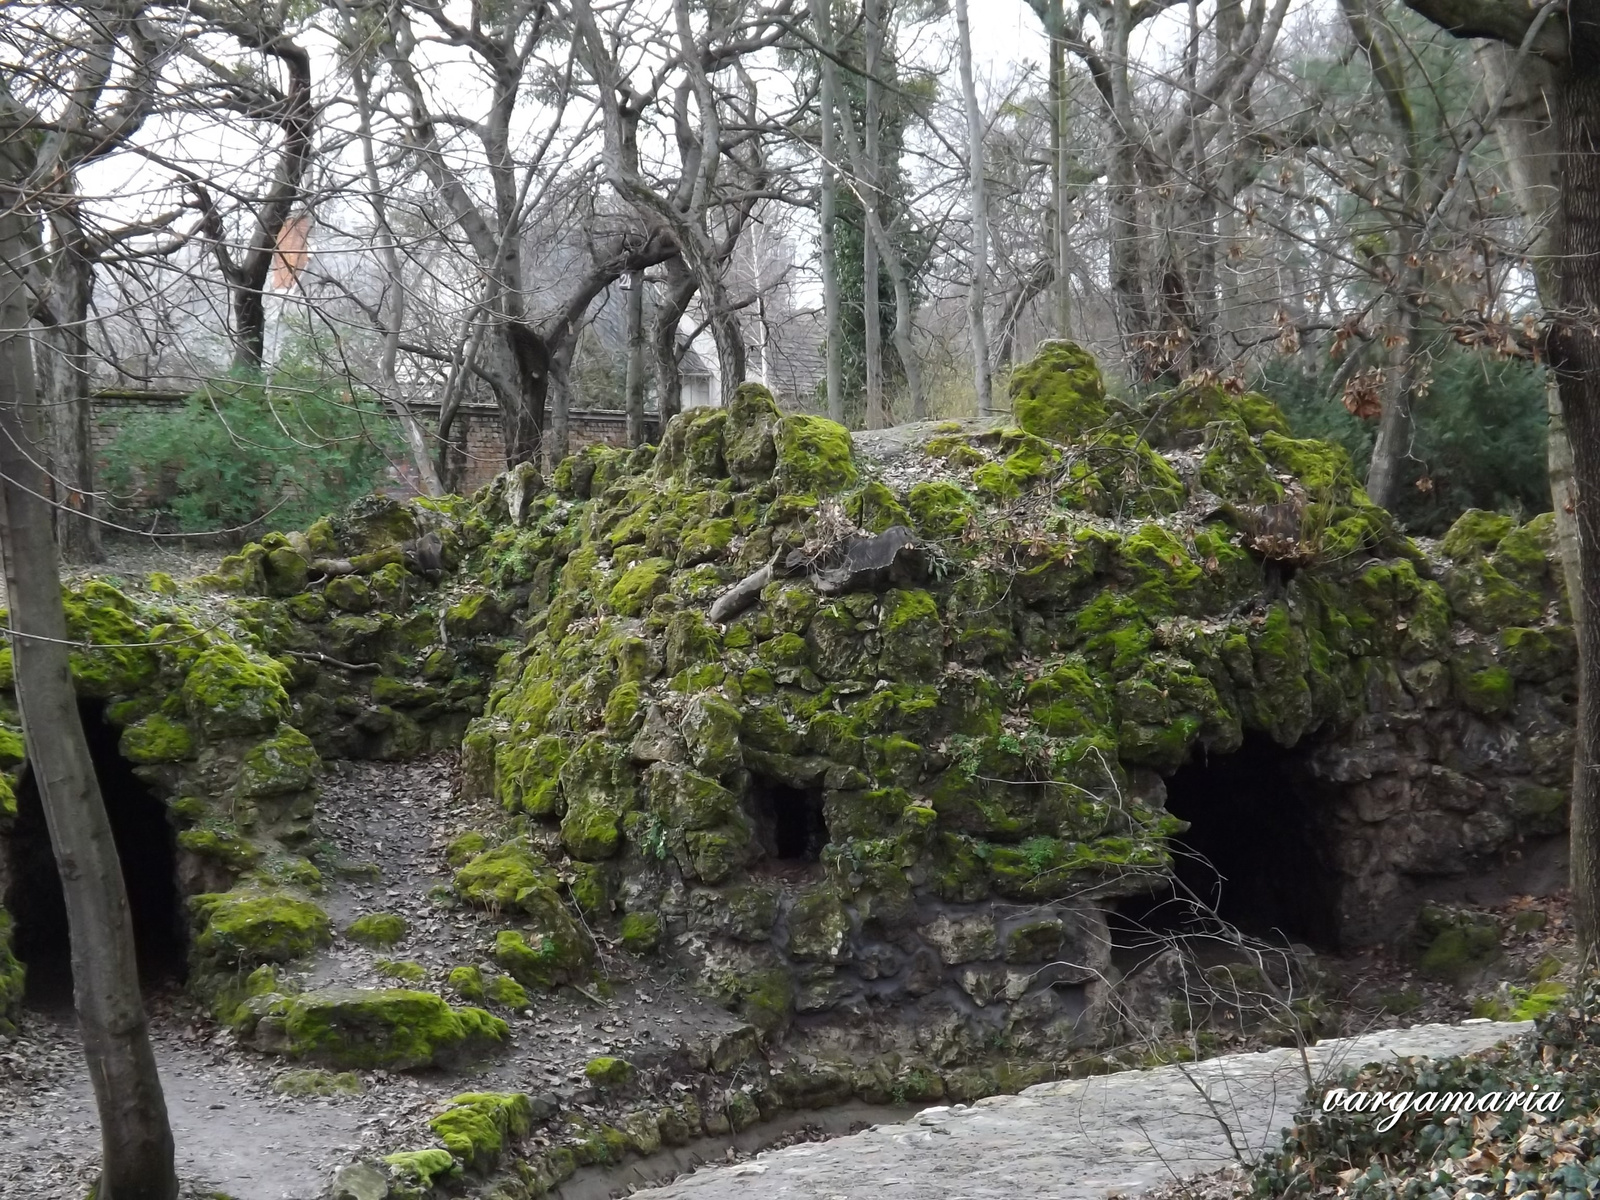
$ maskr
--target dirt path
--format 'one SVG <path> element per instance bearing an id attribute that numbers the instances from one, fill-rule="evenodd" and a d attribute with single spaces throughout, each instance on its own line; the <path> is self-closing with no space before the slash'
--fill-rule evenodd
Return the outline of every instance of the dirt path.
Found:
<path id="1" fill-rule="evenodd" d="M 182 995 L 151 998 L 151 1023 L 186 1185 L 196 1192 L 221 1191 L 239 1200 L 315 1200 L 339 1164 L 433 1141 L 425 1123 L 452 1095 L 472 1090 L 520 1090 L 566 1102 L 586 1086 L 582 1069 L 593 1056 L 616 1053 L 640 1064 L 692 1044 L 715 1041 L 742 1027 L 731 1015 L 693 994 L 665 963 L 642 968 L 612 956 L 608 994 L 535 994 L 523 1010 L 495 1009 L 512 1027 L 507 1051 L 462 1074 L 362 1072 L 363 1094 L 331 1100 L 276 1096 L 271 1085 L 292 1064 L 236 1046 L 233 1037 L 198 1019 Z M 326 891 L 318 897 L 340 931 L 364 911 L 395 911 L 405 916 L 411 931 L 396 947 L 372 951 L 341 936 L 302 973 L 301 985 L 402 986 L 379 968 L 384 958 L 419 963 L 426 978 L 402 984 L 440 990 L 451 966 L 483 963 L 501 921 L 440 902 L 429 893 L 450 878 L 442 847 L 463 830 L 492 828 L 495 813 L 459 803 L 453 796 L 451 762 L 440 759 L 402 764 L 330 764 L 319 809 Z M 93 1102 L 71 1013 L 26 1012 L 20 1037 L 0 1042 L 0 1200 L 82 1200 L 93 1178 L 99 1145 Z"/>
<path id="2" fill-rule="evenodd" d="M 333 1168 L 364 1147 L 377 1149 L 382 1129 L 364 1128 L 359 1112 L 313 1100 L 290 1100 L 271 1094 L 259 1065 L 234 1057 L 180 1025 L 170 1009 L 155 1018 L 156 1052 L 176 1141 L 180 1173 L 191 1192 L 223 1191 L 242 1200 L 299 1200 L 317 1195 Z M 70 1018 L 32 1013 L 21 1038 L 0 1042 L 0 1145 L 6 1147 L 0 1172 L 0 1200 L 82 1200 L 93 1180 L 99 1151 L 98 1122 L 76 1032 Z"/>
<path id="3" fill-rule="evenodd" d="M 1109 1195 L 1132 1196 L 1236 1162 L 1235 1145 L 1249 1159 L 1273 1143 L 1300 1103 L 1307 1082 L 1298 1050 L 1284 1049 L 1036 1086 L 1017 1096 L 992 1097 L 968 1106 L 930 1108 L 908 1123 L 878 1126 L 853 1136 L 765 1153 L 738 1165 L 708 1168 L 665 1187 L 636 1193 L 640 1200 L 845 1200 L 1102 1200 Z M 1532 1028 L 1531 1023 L 1470 1022 L 1459 1026 L 1430 1025 L 1324 1041 L 1309 1052 L 1316 1077 L 1392 1055 L 1448 1056 L 1481 1050 Z"/>

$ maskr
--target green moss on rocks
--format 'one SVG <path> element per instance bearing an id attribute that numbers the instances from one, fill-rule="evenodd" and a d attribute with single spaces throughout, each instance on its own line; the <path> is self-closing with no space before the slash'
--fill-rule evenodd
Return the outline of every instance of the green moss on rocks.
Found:
<path id="1" fill-rule="evenodd" d="M 296 728 L 285 725 L 273 737 L 259 743 L 246 752 L 241 764 L 239 775 L 239 790 L 241 795 L 254 798 L 283 795 L 303 791 L 311 786 L 321 763 L 310 740 Z"/>
<path id="2" fill-rule="evenodd" d="M 394 945 L 404 939 L 409 931 L 409 923 L 401 914 L 388 912 L 366 913 L 355 919 L 344 931 L 346 937 L 363 945 L 382 948 Z"/>
<path id="3" fill-rule="evenodd" d="M 530 1099 L 524 1092 L 507 1093 L 468 1093 L 454 1097 L 446 1110 L 430 1120 L 430 1127 L 447 1150 L 469 1170 L 485 1174 L 498 1165 L 511 1143 L 527 1135 L 532 1125 L 533 1111 Z"/>
<path id="4" fill-rule="evenodd" d="M 907 496 L 907 506 L 914 529 L 924 538 L 945 539 L 959 536 L 966 528 L 976 510 L 971 498 L 963 489 L 950 481 L 921 481 L 913 485 Z"/>
<path id="5" fill-rule="evenodd" d="M 378 974 L 401 983 L 413 985 L 420 984 L 426 980 L 428 973 L 423 965 L 414 961 L 380 958 L 374 961 L 374 969 Z"/>
<path id="6" fill-rule="evenodd" d="M 261 850 L 248 840 L 228 831 L 204 828 L 181 831 L 177 836 L 178 846 L 183 850 L 198 857 L 216 861 L 236 874 L 246 871 L 256 865 L 261 857 Z"/>
<path id="7" fill-rule="evenodd" d="M 525 841 L 517 839 L 479 854 L 454 874 L 453 886 L 456 894 L 468 903 L 498 911 L 543 907 L 546 898 L 537 893 L 553 894 L 559 882 L 554 870 Z"/>
<path id="8" fill-rule="evenodd" d="M 777 454 L 774 437 L 781 419 L 780 411 L 770 392 L 761 384 L 745 383 L 738 388 L 729 406 L 724 438 L 724 458 L 731 477 L 737 487 L 754 487 L 770 478 L 777 464 Z"/>
<path id="9" fill-rule="evenodd" d="M 856 484 L 858 475 L 854 462 L 850 433 L 845 427 L 821 416 L 792 416 L 781 418 L 774 434 L 776 457 L 775 483 L 780 493 L 825 496 L 847 490 Z"/>
<path id="10" fill-rule="evenodd" d="M 1491 666 L 1474 670 L 1470 659 L 1458 658 L 1452 662 L 1452 674 L 1456 693 L 1467 708 L 1484 715 L 1493 715 L 1510 711 L 1515 697 L 1515 681 L 1510 671 L 1500 666 Z"/>
<path id="11" fill-rule="evenodd" d="M 245 736 L 270 732 L 288 717 L 289 705 L 285 686 L 289 681 L 289 673 L 282 665 L 270 659 L 251 656 L 235 644 L 211 647 L 198 655 L 184 679 L 182 695 L 187 712 L 207 737 Z"/>
<path id="12" fill-rule="evenodd" d="M 585 1067 L 584 1075 L 591 1083 L 604 1088 L 617 1088 L 624 1087 L 632 1081 L 636 1073 L 632 1064 L 622 1058 L 607 1056 L 600 1056 L 589 1060 Z"/>
<path id="13" fill-rule="evenodd" d="M 651 558 L 633 565 L 624 572 L 610 591 L 608 601 L 611 610 L 621 616 L 629 617 L 641 615 L 655 598 L 668 590 L 673 563 L 666 558 Z"/>
<path id="14" fill-rule="evenodd" d="M 157 712 L 123 729 L 118 748 L 124 757 L 135 764 L 146 764 L 183 761 L 193 757 L 195 748 L 192 734 L 186 726 Z"/>
<path id="15" fill-rule="evenodd" d="M 1094 356 L 1074 342 L 1061 340 L 1042 343 L 1032 360 L 1014 369 L 1009 383 L 1013 418 L 1022 429 L 1040 437 L 1066 443 L 1105 426 L 1111 418 L 1100 370 Z"/>
<path id="16" fill-rule="evenodd" d="M 288 1000 L 282 1019 L 282 1049 L 294 1058 L 310 1059 L 335 1068 L 406 1070 L 449 1065 L 497 1049 L 509 1032 L 506 1023 L 478 1008 L 453 1009 L 434 993 L 397 989 L 377 990 L 337 987 L 303 993 Z"/>
<path id="17" fill-rule="evenodd" d="M 1249 433 L 1240 421 L 1218 421 L 1206 428 L 1205 455 L 1200 468 L 1200 481 L 1205 487 L 1225 500 L 1253 504 L 1273 504 L 1283 501 L 1283 488 L 1277 481 L 1266 458 L 1250 439 Z"/>
<path id="18" fill-rule="evenodd" d="M 1501 955 L 1501 930 L 1495 919 L 1485 914 L 1453 910 L 1430 904 L 1423 907 L 1418 917 L 1418 932 L 1423 944 L 1420 966 L 1424 973 L 1441 978 L 1460 978 L 1495 961 Z"/>
<path id="19" fill-rule="evenodd" d="M 429 1148 L 420 1150 L 398 1152 L 385 1156 L 384 1161 L 399 1181 L 415 1183 L 426 1189 L 432 1189 L 436 1183 L 442 1183 L 459 1175 L 460 1168 L 452 1154 L 446 1149 Z"/>
<path id="20" fill-rule="evenodd" d="M 446 979 L 446 985 L 462 999 L 475 1004 L 483 1002 L 487 996 L 485 980 L 481 970 L 475 966 L 463 965 L 452 968 Z"/>
<path id="21" fill-rule="evenodd" d="M 661 919 L 656 913 L 631 912 L 624 915 L 620 923 L 619 933 L 624 949 L 633 954 L 645 954 L 653 952 L 658 946 L 661 936 Z"/>
<path id="22" fill-rule="evenodd" d="M 298 1099 L 321 1098 L 325 1099 L 361 1095 L 365 1089 L 360 1077 L 353 1072 L 334 1073 L 318 1068 L 292 1068 L 282 1072 L 273 1079 L 272 1090 L 279 1095 Z"/>
<path id="23" fill-rule="evenodd" d="M 1181 443 L 1185 434 L 1197 433 L 1218 422 L 1238 425 L 1247 436 L 1258 436 L 1270 432 L 1286 436 L 1290 431 L 1282 412 L 1271 399 L 1258 392 L 1235 393 L 1216 383 L 1187 383 L 1172 391 L 1158 395 L 1148 402 L 1148 436 L 1152 442 L 1163 446 Z"/>
<path id="24" fill-rule="evenodd" d="M 316 904 L 288 893 L 244 891 L 196 895 L 188 901 L 197 926 L 195 949 L 202 957 L 218 964 L 239 966 L 292 961 L 332 942 L 332 928 L 327 914 Z"/>
<path id="25" fill-rule="evenodd" d="M 155 653 L 144 645 L 149 634 L 139 619 L 137 606 L 123 593 L 104 581 L 92 580 L 75 589 L 64 591 L 62 597 L 70 640 L 89 644 L 88 648 L 71 650 L 68 658 L 74 684 L 80 695 L 102 698 L 120 694 L 132 694 L 152 681 L 159 667 Z"/>
<path id="26" fill-rule="evenodd" d="M 330 605 L 344 612 L 355 614 L 367 613 L 375 606 L 376 600 L 366 580 L 357 575 L 342 575 L 329 580 L 323 591 L 324 600 Z"/>
<path id="27" fill-rule="evenodd" d="M 492 956 L 496 964 L 524 987 L 548 989 L 580 979 L 587 973 L 589 958 L 587 948 L 576 930 L 572 928 L 564 938 L 552 931 L 532 932 L 527 936 L 517 930 L 502 930 L 496 936 Z"/>
<path id="28" fill-rule="evenodd" d="M 15 956 L 12 949 L 12 920 L 5 908 L 0 908 L 0 1033 L 10 1035 L 16 1032 L 15 1018 L 20 1008 L 25 986 L 25 967 Z"/>
<path id="29" fill-rule="evenodd" d="M 486 981 L 484 987 L 485 997 L 491 1002 L 505 1008 L 521 1010 L 529 1006 L 529 997 L 525 988 L 509 975 L 494 975 Z"/>
<path id="30" fill-rule="evenodd" d="M 574 858 L 591 861 L 600 861 L 614 856 L 621 848 L 621 819 L 636 803 L 636 776 L 630 764 L 627 749 L 595 737 L 585 740 L 562 767 L 561 784 L 566 803 L 561 829 L 564 844 Z"/>
<path id="31" fill-rule="evenodd" d="M 1451 559 L 1464 560 L 1490 553 L 1516 525 L 1515 519 L 1509 515 L 1470 508 L 1458 518 L 1442 539 L 1441 548 Z"/>

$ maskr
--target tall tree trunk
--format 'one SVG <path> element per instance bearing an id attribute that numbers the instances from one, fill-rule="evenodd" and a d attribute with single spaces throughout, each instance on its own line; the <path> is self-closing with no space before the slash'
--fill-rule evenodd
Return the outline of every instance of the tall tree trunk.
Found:
<path id="1" fill-rule="evenodd" d="M 956 0 L 960 74 L 965 104 L 969 138 L 970 201 L 972 212 L 971 276 L 968 295 L 968 311 L 973 353 L 978 416 L 987 419 L 992 413 L 991 379 L 984 296 L 987 270 L 988 232 L 984 172 L 984 125 L 977 99 L 972 61 L 970 28 L 966 0 Z"/>
<path id="2" fill-rule="evenodd" d="M 1553 67 L 1540 57 L 1521 53 L 1505 43 L 1493 42 L 1479 46 L 1476 57 L 1490 94 L 1506 96 L 1495 127 L 1516 201 L 1532 236 L 1528 248 L 1542 305 L 1548 314 L 1558 305 L 1558 273 L 1552 256 L 1555 218 L 1559 202 L 1559 146 L 1551 114 L 1557 101 Z M 1547 372 L 1547 463 L 1557 540 L 1575 626 L 1583 620 L 1576 485 L 1573 473 L 1573 453 L 1561 405 L 1560 388 L 1555 375 Z"/>
<path id="3" fill-rule="evenodd" d="M 625 316 L 627 355 L 624 394 L 627 442 L 631 448 L 645 444 L 645 336 L 644 327 L 645 273 L 641 270 L 632 272 L 628 277 Z"/>
<path id="4" fill-rule="evenodd" d="M 1377 504 L 1391 509 L 1397 501 L 1403 483 L 1402 466 L 1413 458 L 1414 436 L 1413 411 L 1420 363 L 1421 313 L 1419 305 L 1423 283 L 1421 269 L 1402 265 L 1400 295 L 1397 299 L 1398 329 L 1390 351 L 1388 387 L 1365 483 L 1368 496 Z M 1398 259 L 1403 264 L 1416 258 L 1415 244 L 1409 237 Z"/>
<path id="5" fill-rule="evenodd" d="M 880 105 L 877 78 L 883 34 L 879 0 L 863 0 L 864 40 L 864 61 L 863 154 L 860 162 L 854 165 L 862 195 L 864 218 L 869 228 L 863 231 L 863 291 L 865 350 L 866 403 L 865 424 L 868 429 L 879 429 L 888 424 L 888 411 L 884 395 L 880 285 L 879 244 L 871 228 L 880 209 Z"/>
<path id="6" fill-rule="evenodd" d="M 363 62 L 353 71 L 358 114 L 358 131 L 369 204 L 373 211 L 378 254 L 384 270 L 384 290 L 380 307 L 384 338 L 379 377 L 384 399 L 400 427 L 421 489 L 427 496 L 438 497 L 446 493 L 436 466 L 428 437 L 400 390 L 397 367 L 405 316 L 406 287 L 396 239 L 389 219 L 386 193 L 376 161 L 372 123 L 371 73 Z"/>
<path id="7" fill-rule="evenodd" d="M 1068 170 L 1068 78 L 1066 67 L 1064 0 L 1049 0 L 1047 29 L 1050 39 L 1050 61 L 1052 214 L 1052 243 L 1055 273 L 1054 290 L 1055 309 L 1054 322 L 1057 337 L 1065 339 L 1070 336 L 1071 299 L 1069 257 L 1070 204 Z"/>
<path id="8" fill-rule="evenodd" d="M 301 196 L 301 183 L 309 167 L 313 150 L 312 138 L 316 112 L 311 86 L 311 59 L 307 51 L 282 34 L 263 42 L 254 27 L 255 40 L 241 34 L 243 44 L 260 46 L 283 63 L 289 77 L 289 89 L 278 104 L 257 114 L 279 125 L 285 135 L 271 186 L 258 204 L 254 231 L 244 255 L 235 263 L 219 241 L 216 246 L 233 293 L 234 327 L 234 369 L 249 373 L 258 372 L 264 364 L 266 320 L 265 295 L 281 237 Z"/>
<path id="9" fill-rule="evenodd" d="M 70 936 L 77 1014 L 101 1124 L 102 1154 L 101 1200 L 173 1200 L 177 1193 L 173 1142 L 140 994 L 132 927 L 119 859 L 80 721 L 69 667 L 66 623 L 42 459 L 44 450 L 32 358 L 27 339 L 27 285 L 18 270 L 27 259 L 28 232 L 22 212 L 14 205 L 0 215 L 0 480 L 0 535 L 9 599 L 14 669 L 29 764 L 40 795 L 63 888 Z M 14 182 L 22 173 L 0 153 L 0 176 Z"/>
<path id="10" fill-rule="evenodd" d="M 843 335 L 835 224 L 837 219 L 838 161 L 836 114 L 837 100 L 837 70 L 831 59 L 835 43 L 831 0 L 813 0 L 813 17 L 819 44 L 823 49 L 819 95 L 821 176 L 819 213 L 821 265 L 824 299 L 827 410 L 830 418 L 842 424 L 845 420 L 843 377 Z"/>
<path id="11" fill-rule="evenodd" d="M 1110 248 L 1110 278 L 1122 339 L 1136 378 L 1148 378 L 1158 373 L 1161 357 L 1153 345 L 1157 332 L 1146 285 L 1147 265 L 1146 232 L 1140 211 L 1137 131 L 1129 56 L 1132 16 L 1129 0 L 1113 0 L 1107 19 L 1106 38 L 1112 125 L 1106 167 L 1106 202 Z"/>
<path id="12" fill-rule="evenodd" d="M 1367 494 L 1379 505 L 1391 508 L 1399 495 L 1402 463 L 1410 456 L 1413 445 L 1413 406 L 1419 370 L 1421 315 L 1424 288 L 1422 227 L 1425 199 L 1417 121 L 1409 97 L 1403 52 L 1389 26 L 1374 22 L 1366 0 L 1340 0 L 1353 37 L 1366 56 L 1377 88 L 1384 99 L 1395 137 L 1403 212 L 1397 218 L 1399 244 L 1390 273 L 1395 300 L 1396 339 L 1390 353 L 1389 386 L 1366 482 Z"/>
<path id="13" fill-rule="evenodd" d="M 1549 335 L 1550 360 L 1557 374 L 1574 455 L 1585 614 L 1600 611 L 1600 523 L 1600 326 L 1595 315 L 1600 312 L 1600 0 L 1572 0 L 1569 9 L 1570 62 L 1557 80 L 1557 109 L 1561 148 L 1561 203 L 1555 257 L 1559 267 L 1558 304 Z M 1579 948 L 1590 956 L 1600 947 L 1600 621 L 1586 620 L 1579 627 L 1580 700 L 1577 721 L 1571 825 L 1572 890 Z"/>
<path id="14" fill-rule="evenodd" d="M 61 205 L 49 214 L 53 242 L 47 250 L 49 269 L 48 291 L 37 311 L 40 352 L 37 366 L 44 402 L 51 494 L 56 501 L 55 524 L 62 557 L 71 562 L 97 562 L 103 559 L 99 525 L 95 518 L 94 461 L 90 391 L 91 350 L 88 338 L 88 316 L 94 279 L 92 256 L 76 202 Z"/>
<path id="15" fill-rule="evenodd" d="M 673 259 L 667 265 L 667 282 L 665 293 L 656 306 L 652 343 L 661 435 L 664 436 L 667 422 L 681 412 L 683 387 L 679 341 L 679 326 L 697 290 L 698 282 L 694 273 L 682 259 Z"/>

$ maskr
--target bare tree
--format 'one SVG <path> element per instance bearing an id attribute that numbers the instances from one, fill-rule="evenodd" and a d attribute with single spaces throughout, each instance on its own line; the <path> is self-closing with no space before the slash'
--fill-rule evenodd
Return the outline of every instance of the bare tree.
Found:
<path id="1" fill-rule="evenodd" d="M 989 350 L 985 319 L 985 286 L 988 267 L 988 224 L 984 174 L 984 123 L 977 99 L 972 60 L 971 39 L 966 0 L 956 0 L 961 83 L 965 104 L 969 138 L 969 161 L 972 222 L 971 251 L 972 267 L 968 301 L 978 414 L 982 419 L 990 416 L 992 408 Z"/>
<path id="2" fill-rule="evenodd" d="M 69 665 L 68 636 L 48 494 L 45 437 L 28 336 L 30 292 L 26 271 L 36 251 L 21 188 L 29 171 L 18 149 L 35 136 L 28 119 L 0 92 L 0 313 L 0 541 L 8 592 L 10 637 L 29 768 L 40 795 L 63 888 L 71 942 L 76 1009 L 101 1124 L 103 1172 L 97 1194 L 105 1200 L 171 1200 L 177 1193 L 173 1142 L 139 988 L 132 924 L 120 863 L 81 724 Z"/>
<path id="3" fill-rule="evenodd" d="M 1592 614 L 1600 603 L 1600 497 L 1600 319 L 1600 156 L 1600 0 L 1570 0 L 1563 19 L 1550 20 L 1552 5 L 1535 9 L 1501 0 L 1407 0 L 1408 6 L 1456 37 L 1493 39 L 1541 57 L 1550 64 L 1560 167 L 1559 205 L 1553 258 L 1557 301 L 1550 315 L 1545 347 L 1559 382 L 1561 404 L 1573 448 L 1584 612 Z M 1600 947 L 1600 707 L 1600 623 L 1588 619 L 1579 626 L 1580 689 L 1571 816 L 1571 873 L 1578 940 L 1586 955 Z"/>

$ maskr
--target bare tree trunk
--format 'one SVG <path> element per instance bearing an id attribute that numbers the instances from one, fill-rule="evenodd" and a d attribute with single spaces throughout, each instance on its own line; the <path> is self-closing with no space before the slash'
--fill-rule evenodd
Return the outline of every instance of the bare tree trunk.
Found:
<path id="1" fill-rule="evenodd" d="M 1559 148 L 1552 114 L 1556 100 L 1554 71 L 1545 60 L 1497 41 L 1479 46 L 1476 56 L 1490 94 L 1506 96 L 1494 128 L 1504 155 L 1513 192 L 1531 234 L 1527 251 L 1533 265 L 1541 303 L 1548 313 L 1557 307 L 1559 282 L 1553 252 L 1554 222 L 1560 199 L 1558 178 Z M 1547 374 L 1547 465 L 1557 537 L 1574 625 L 1581 624 L 1583 613 L 1576 487 L 1572 449 L 1561 404 L 1560 388 L 1554 374 Z"/>
<path id="2" fill-rule="evenodd" d="M 1161 359 L 1152 344 L 1157 333 L 1146 286 L 1146 235 L 1139 202 L 1138 148 L 1130 70 L 1129 48 L 1133 18 L 1129 0 L 1113 0 L 1108 14 L 1106 31 L 1111 142 L 1107 158 L 1106 201 L 1110 247 L 1110 283 L 1116 302 L 1120 332 L 1136 378 L 1153 376 Z"/>
<path id="3" fill-rule="evenodd" d="M 1582 545 L 1583 609 L 1586 614 L 1600 609 L 1600 553 L 1591 553 L 1600 543 L 1600 330 L 1595 315 L 1600 309 L 1600 0 L 1572 0 L 1568 14 L 1571 32 L 1570 64 L 1560 73 L 1557 86 L 1561 158 L 1561 202 L 1555 259 L 1559 265 L 1558 303 L 1549 339 L 1550 358 L 1557 375 L 1573 450 L 1579 497 L 1577 516 Z M 1571 817 L 1571 879 L 1579 950 L 1590 956 L 1600 947 L 1600 622 L 1585 620 L 1578 627 L 1580 680 Z"/>
<path id="4" fill-rule="evenodd" d="M 644 427 L 645 405 L 644 317 L 645 273 L 641 270 L 629 274 L 625 311 L 627 355 L 624 395 L 628 446 L 636 447 L 644 444 L 646 440 Z"/>
<path id="5" fill-rule="evenodd" d="M 358 114 L 358 131 L 369 203 L 374 215 L 377 247 L 385 278 L 383 301 L 380 305 L 384 337 L 379 376 L 384 398 L 401 429 L 422 492 L 435 498 L 446 493 L 434 461 L 427 435 L 401 392 L 396 368 L 405 317 L 406 287 L 397 245 L 389 217 L 386 192 L 378 168 L 373 144 L 371 78 L 365 62 L 355 66 L 354 88 Z"/>
<path id="6" fill-rule="evenodd" d="M 666 294 L 657 304 L 652 341 L 658 400 L 659 417 L 663 437 L 668 420 L 681 413 L 682 395 L 681 353 L 679 346 L 679 326 L 698 287 L 698 281 L 693 271 L 680 259 L 672 259 L 667 266 L 668 276 Z"/>
<path id="7" fill-rule="evenodd" d="M 63 559 L 72 562 L 97 562 L 103 559 L 99 525 L 95 518 L 94 458 L 90 393 L 91 353 L 88 337 L 88 316 L 93 284 L 93 263 L 76 203 L 62 205 L 49 214 L 54 243 L 48 248 L 49 288 L 38 310 L 41 353 L 37 373 L 44 397 L 43 414 L 46 423 L 50 490 L 56 502 L 55 532 Z"/>
<path id="8" fill-rule="evenodd" d="M 281 32 L 243 23 L 230 29 L 244 46 L 263 49 L 283 63 L 289 77 L 289 92 L 256 115 L 279 125 L 285 135 L 270 190 L 261 198 L 256 213 L 255 228 L 244 254 L 236 261 L 227 250 L 219 229 L 213 244 L 231 288 L 234 314 L 234 369 L 259 372 L 265 359 L 265 295 L 280 239 L 302 194 L 301 184 L 311 162 L 316 111 L 311 84 L 311 59 L 308 52 Z"/>
<path id="9" fill-rule="evenodd" d="M 1410 102 L 1402 51 L 1389 27 L 1373 21 L 1366 0 L 1341 0 L 1341 6 L 1355 40 L 1365 54 L 1378 87 L 1384 98 L 1397 143 L 1403 211 L 1398 220 L 1400 243 L 1390 278 L 1394 281 L 1397 336 L 1390 355 L 1390 382 L 1366 482 L 1367 493 L 1376 504 L 1391 508 L 1399 495 L 1401 463 L 1411 454 L 1413 442 L 1413 408 L 1419 365 L 1422 302 L 1425 283 L 1422 266 L 1422 213 L 1425 202 L 1416 119 Z"/>
<path id="10" fill-rule="evenodd" d="M 987 419 L 992 413 L 991 380 L 984 297 L 987 270 L 988 236 L 984 172 L 984 125 L 977 99 L 972 61 L 970 28 L 966 0 L 956 0 L 960 74 L 965 104 L 969 138 L 970 200 L 972 211 L 971 277 L 968 296 L 968 311 L 973 353 L 978 416 Z"/>
<path id="11" fill-rule="evenodd" d="M 13 660 L 29 764 L 41 798 L 62 883 L 69 924 L 77 1014 L 101 1124 L 102 1154 L 101 1200 L 173 1200 L 177 1192 L 173 1142 L 140 994 L 132 927 L 119 859 L 80 721 L 69 669 L 67 631 L 44 472 L 39 465 L 44 455 L 31 351 L 27 339 L 27 286 L 19 272 L 27 258 L 28 236 L 22 211 L 15 207 L 0 214 L 0 480 L 0 536 L 9 597 Z M 21 176 L 13 163 L 0 156 L 0 174 L 12 182 Z"/>
<path id="12" fill-rule="evenodd" d="M 881 333 L 879 242 L 871 228 L 880 209 L 880 105 L 877 78 L 882 40 L 881 0 L 863 0 L 864 40 L 864 64 L 863 155 L 853 166 L 861 189 L 864 216 L 869 228 L 863 231 L 863 290 L 865 349 L 866 403 L 865 424 L 868 429 L 882 428 L 888 424 L 888 411 L 884 396 Z"/>
<path id="13" fill-rule="evenodd" d="M 1420 268 L 1402 267 L 1401 292 L 1397 305 L 1400 324 L 1395 343 L 1390 351 L 1389 383 L 1365 484 L 1369 497 L 1378 505 L 1391 508 L 1396 503 L 1402 483 L 1401 468 L 1412 456 L 1414 438 L 1413 401 L 1416 394 L 1420 361 L 1421 313 L 1417 303 L 1422 285 Z M 1402 264 L 1416 255 L 1408 239 L 1407 251 L 1398 256 Z"/>
<path id="14" fill-rule="evenodd" d="M 1050 37 L 1050 93 L 1052 110 L 1051 135 L 1052 207 L 1055 280 L 1055 327 L 1058 338 L 1068 338 L 1070 334 L 1071 299 L 1069 261 L 1069 214 L 1067 113 L 1068 93 L 1064 40 L 1065 19 L 1062 0 L 1049 0 L 1048 32 Z"/>
<path id="15" fill-rule="evenodd" d="M 842 323 L 835 227 L 837 216 L 837 166 L 838 160 L 836 114 L 837 71 L 830 58 L 835 46 L 831 0 L 813 0 L 813 18 L 819 43 L 823 49 L 819 103 L 821 128 L 820 141 L 821 171 L 820 200 L 820 245 L 824 300 L 827 410 L 830 418 L 842 424 L 845 420 L 843 385 Z"/>

